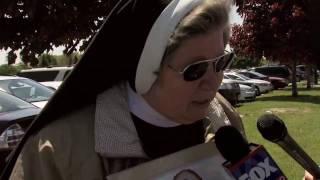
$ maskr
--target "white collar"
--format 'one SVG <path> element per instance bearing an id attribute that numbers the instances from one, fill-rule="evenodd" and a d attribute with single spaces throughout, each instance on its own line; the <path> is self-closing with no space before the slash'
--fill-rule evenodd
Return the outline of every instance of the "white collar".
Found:
<path id="1" fill-rule="evenodd" d="M 181 124 L 172 121 L 167 118 L 152 108 L 146 101 L 142 96 L 133 91 L 129 84 L 130 83 L 127 83 L 128 101 L 130 111 L 136 116 L 140 118 L 142 120 L 150 124 L 160 127 L 174 127 L 179 125 Z"/>

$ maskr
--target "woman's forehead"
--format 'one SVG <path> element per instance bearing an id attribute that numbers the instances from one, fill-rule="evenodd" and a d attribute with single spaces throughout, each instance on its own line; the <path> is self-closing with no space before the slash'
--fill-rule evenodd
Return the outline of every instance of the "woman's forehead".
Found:
<path id="1" fill-rule="evenodd" d="M 223 35 L 223 31 L 221 30 L 214 30 L 216 31 L 211 31 L 205 34 L 199 35 L 191 38 L 182 43 L 172 54 L 170 61 L 176 61 L 175 63 L 189 64 L 198 61 L 204 60 L 211 59 L 220 55 L 223 54 L 224 50 Z"/>

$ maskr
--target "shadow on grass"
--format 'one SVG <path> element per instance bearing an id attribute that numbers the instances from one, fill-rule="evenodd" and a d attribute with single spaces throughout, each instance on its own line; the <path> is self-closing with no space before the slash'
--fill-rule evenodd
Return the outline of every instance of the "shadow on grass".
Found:
<path id="1" fill-rule="evenodd" d="M 242 104 L 244 103 L 240 102 L 238 103 L 232 107 L 238 108 L 244 105 Z"/>
<path id="2" fill-rule="evenodd" d="M 298 92 L 301 91 L 299 92 L 306 91 L 313 91 L 320 90 L 320 87 L 315 87 L 308 89 L 305 87 L 301 87 L 297 88 Z M 290 88 L 278 89 L 281 91 L 292 91 L 291 86 Z"/>
<path id="3" fill-rule="evenodd" d="M 300 102 L 305 102 L 317 104 L 320 104 L 320 96 L 303 95 L 298 95 L 300 96 L 296 97 L 282 95 L 280 96 L 263 97 L 260 97 L 255 100 L 257 101 L 283 101 Z"/>

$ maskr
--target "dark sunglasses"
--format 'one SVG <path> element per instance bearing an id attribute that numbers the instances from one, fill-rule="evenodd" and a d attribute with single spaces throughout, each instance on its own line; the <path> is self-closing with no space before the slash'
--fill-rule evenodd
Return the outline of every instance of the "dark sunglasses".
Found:
<path id="1" fill-rule="evenodd" d="M 232 62 L 234 55 L 234 53 L 232 52 L 225 51 L 225 54 L 222 55 L 214 58 L 212 59 L 200 61 L 190 64 L 183 69 L 182 71 L 178 70 L 170 65 L 167 66 L 172 69 L 182 75 L 183 75 L 185 81 L 194 81 L 199 79 L 206 73 L 209 66 L 211 63 L 213 66 L 213 68 L 215 72 L 221 72 L 228 68 Z"/>

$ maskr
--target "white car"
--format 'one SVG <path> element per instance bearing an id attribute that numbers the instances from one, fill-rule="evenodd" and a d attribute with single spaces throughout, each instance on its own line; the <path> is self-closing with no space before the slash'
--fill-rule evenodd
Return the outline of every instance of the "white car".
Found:
<path id="1" fill-rule="evenodd" d="M 62 81 L 47 81 L 43 82 L 41 82 L 39 83 L 54 90 L 57 90 L 62 83 Z"/>
<path id="2" fill-rule="evenodd" d="M 0 76 L 0 90 L 4 91 L 15 96 L 32 104 L 40 108 L 43 108 L 46 104 L 47 102 L 54 93 L 54 90 L 51 89 L 45 86 L 30 79 L 21 77 L 13 76 Z"/>
<path id="3" fill-rule="evenodd" d="M 240 88 L 240 94 L 238 98 L 238 101 L 254 101 L 256 98 L 256 91 L 254 87 L 249 86 L 241 84 L 239 84 Z"/>
<path id="4" fill-rule="evenodd" d="M 225 73 L 224 74 L 224 78 L 229 79 L 235 80 L 236 81 L 240 84 L 251 86 L 254 86 L 256 89 L 256 95 L 260 95 L 261 93 L 265 93 L 272 90 L 273 89 L 273 85 L 268 81 L 260 80 L 256 79 L 252 79 L 240 74 L 233 72 L 227 72 Z"/>
<path id="5" fill-rule="evenodd" d="M 72 65 L 67 67 L 50 67 L 40 68 L 24 69 L 17 73 L 17 75 L 21 77 L 25 77 L 33 80 L 38 82 L 57 81 L 63 81 L 69 74 L 73 69 Z"/>

